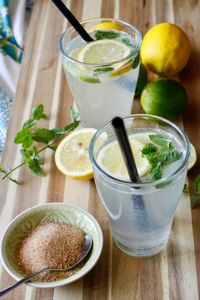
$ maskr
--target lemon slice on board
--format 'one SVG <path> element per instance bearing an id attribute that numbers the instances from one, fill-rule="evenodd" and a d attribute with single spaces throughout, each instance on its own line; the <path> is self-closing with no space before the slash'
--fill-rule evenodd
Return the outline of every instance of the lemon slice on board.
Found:
<path id="1" fill-rule="evenodd" d="M 100 152 L 97 158 L 97 161 L 101 168 L 107 173 L 112 176 L 122 180 L 129 181 L 130 181 L 124 160 L 119 146 L 117 140 L 106 145 Z M 139 134 L 134 134 L 131 136 L 129 136 L 129 139 L 131 147 L 135 161 L 139 176 L 143 176 L 149 171 L 151 167 L 147 159 L 143 157 L 142 158 L 141 151 L 145 144 L 147 139 L 147 135 Z"/>
<path id="2" fill-rule="evenodd" d="M 188 170 L 190 170 L 195 164 L 197 160 L 197 153 L 195 148 L 193 144 L 190 143 L 190 153 L 188 165 Z"/>
<path id="3" fill-rule="evenodd" d="M 55 162 L 57 167 L 63 174 L 76 179 L 84 180 L 88 180 L 93 178 L 93 172 L 89 157 L 89 153 L 88 151 L 90 142 L 93 136 L 97 130 L 92 128 L 82 128 L 77 130 L 76 130 L 71 133 L 62 140 L 58 146 L 55 155 Z"/>
<path id="4" fill-rule="evenodd" d="M 120 60 L 126 57 L 131 54 L 131 49 L 127 46 L 121 42 L 114 40 L 105 39 L 101 40 L 97 40 L 87 44 L 87 45 L 83 47 L 78 56 L 78 60 L 81 62 L 95 64 L 104 64 L 109 63 Z"/>

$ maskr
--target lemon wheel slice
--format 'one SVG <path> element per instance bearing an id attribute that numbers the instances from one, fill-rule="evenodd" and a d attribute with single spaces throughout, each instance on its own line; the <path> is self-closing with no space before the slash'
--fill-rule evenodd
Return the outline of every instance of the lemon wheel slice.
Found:
<path id="1" fill-rule="evenodd" d="M 197 155 L 196 150 L 193 144 L 190 143 L 190 153 L 188 165 L 188 170 L 190 170 L 195 164 L 197 160 Z"/>
<path id="2" fill-rule="evenodd" d="M 96 131 L 96 129 L 90 128 L 81 128 L 71 133 L 62 140 L 58 146 L 55 155 L 55 162 L 57 167 L 63 174 L 76 179 L 84 180 L 88 180 L 93 178 L 93 173 L 92 166 L 90 162 L 88 148 L 89 150 L 89 145 L 92 138 Z"/>
<path id="3" fill-rule="evenodd" d="M 83 47 L 78 56 L 78 60 L 81 62 L 93 64 L 101 64 L 112 63 L 112 62 L 120 60 L 126 57 L 131 54 L 131 49 L 127 46 L 121 42 L 114 40 L 105 39 L 103 40 L 97 40 L 87 44 L 85 47 Z"/>
<path id="4" fill-rule="evenodd" d="M 130 181 L 121 151 L 117 141 L 115 141 L 106 145 L 100 152 L 97 158 L 97 161 L 99 165 L 105 172 L 114 177 L 122 180 L 129 181 Z M 144 176 L 149 170 L 151 166 L 146 158 L 142 157 L 141 152 L 148 138 L 147 135 L 139 134 L 134 134 L 130 136 L 129 135 L 129 139 L 131 147 L 135 161 L 139 176 Z"/>

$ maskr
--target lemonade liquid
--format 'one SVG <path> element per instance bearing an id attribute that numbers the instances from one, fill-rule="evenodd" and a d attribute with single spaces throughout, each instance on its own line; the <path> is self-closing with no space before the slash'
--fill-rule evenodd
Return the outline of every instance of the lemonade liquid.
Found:
<path id="1" fill-rule="evenodd" d="M 99 128 L 116 116 L 116 115 L 123 116 L 127 115 L 131 113 L 133 100 L 139 71 L 139 56 L 138 39 L 136 40 L 129 34 L 121 31 L 113 30 L 119 36 L 114 39 L 122 43 L 126 43 L 127 47 L 131 48 L 131 56 L 121 62 L 109 63 L 102 65 L 88 65 L 72 60 L 67 57 L 63 56 L 63 64 L 66 77 L 79 112 L 81 121 L 84 126 L 89 127 Z M 69 44 L 64 45 L 64 50 L 67 56 L 73 55 L 85 46 L 86 44 L 79 36 L 71 40 Z M 90 34 L 95 40 L 95 32 Z"/>
<path id="2" fill-rule="evenodd" d="M 152 182 L 140 188 L 131 188 L 119 183 L 115 183 L 102 176 L 99 172 L 95 171 L 95 179 L 99 195 L 107 211 L 115 241 L 119 248 L 129 254 L 139 256 L 145 256 L 152 255 L 160 251 L 166 244 L 169 237 L 172 221 L 182 193 L 185 181 L 187 169 L 186 167 L 176 178 L 172 175 L 182 164 L 186 154 L 186 150 L 175 137 L 159 130 L 153 129 L 146 130 L 143 132 L 150 135 L 153 134 L 163 134 L 171 139 L 173 145 L 178 151 L 182 152 L 182 158 L 176 161 L 164 169 L 163 177 L 168 177 L 168 179 L 162 183 L 157 185 Z M 133 130 L 129 133 L 129 137 L 133 137 L 134 134 L 142 133 L 143 131 Z M 105 145 L 102 145 L 97 154 L 97 163 L 103 149 Z M 147 177 L 140 178 L 144 183 L 147 182 Z M 107 141 L 106 144 L 111 143 L 116 139 L 113 136 L 113 140 Z M 108 159 L 112 160 L 112 156 Z M 127 176 L 127 181 L 130 181 Z"/>

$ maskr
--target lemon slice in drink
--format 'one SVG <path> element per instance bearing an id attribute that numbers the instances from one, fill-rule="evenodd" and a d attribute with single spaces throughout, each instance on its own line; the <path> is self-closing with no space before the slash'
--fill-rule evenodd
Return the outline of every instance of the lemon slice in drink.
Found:
<path id="1" fill-rule="evenodd" d="M 102 39 L 104 40 L 98 40 L 88 43 L 87 45 L 83 47 L 78 56 L 78 60 L 81 62 L 93 64 L 104 64 L 109 63 L 120 60 L 130 55 L 131 51 L 131 49 L 127 46 L 121 42 L 114 40 L 106 39 Z"/>
<path id="2" fill-rule="evenodd" d="M 88 148 L 89 150 L 89 145 L 92 138 L 96 131 L 96 129 L 90 128 L 82 128 L 77 130 L 76 130 L 71 133 L 62 140 L 58 146 L 55 155 L 55 162 L 57 167 L 63 174 L 76 179 L 84 180 L 88 180 L 93 177 L 93 173 L 92 166 L 90 162 Z"/>
<path id="3" fill-rule="evenodd" d="M 105 172 L 114 177 L 122 180 L 129 181 L 130 181 L 121 151 L 117 141 L 115 141 L 106 145 L 100 152 L 97 158 L 97 161 L 99 165 Z M 147 135 L 139 134 L 134 134 L 131 136 L 129 136 L 129 139 L 131 147 L 135 161 L 138 173 L 140 177 L 144 176 L 150 169 L 151 166 L 146 158 L 142 157 L 141 152 L 147 140 Z"/>

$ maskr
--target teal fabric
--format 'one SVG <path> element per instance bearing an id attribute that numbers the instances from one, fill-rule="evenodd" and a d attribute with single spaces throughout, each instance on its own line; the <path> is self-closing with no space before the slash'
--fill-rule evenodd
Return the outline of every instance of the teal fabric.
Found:
<path id="1" fill-rule="evenodd" d="M 8 55 L 17 62 L 21 63 L 23 55 L 23 49 L 18 45 L 16 40 L 14 36 L 13 35 L 10 18 L 9 9 L 8 4 L 9 0 L 0 0 L 0 52 L 4 55 Z"/>

